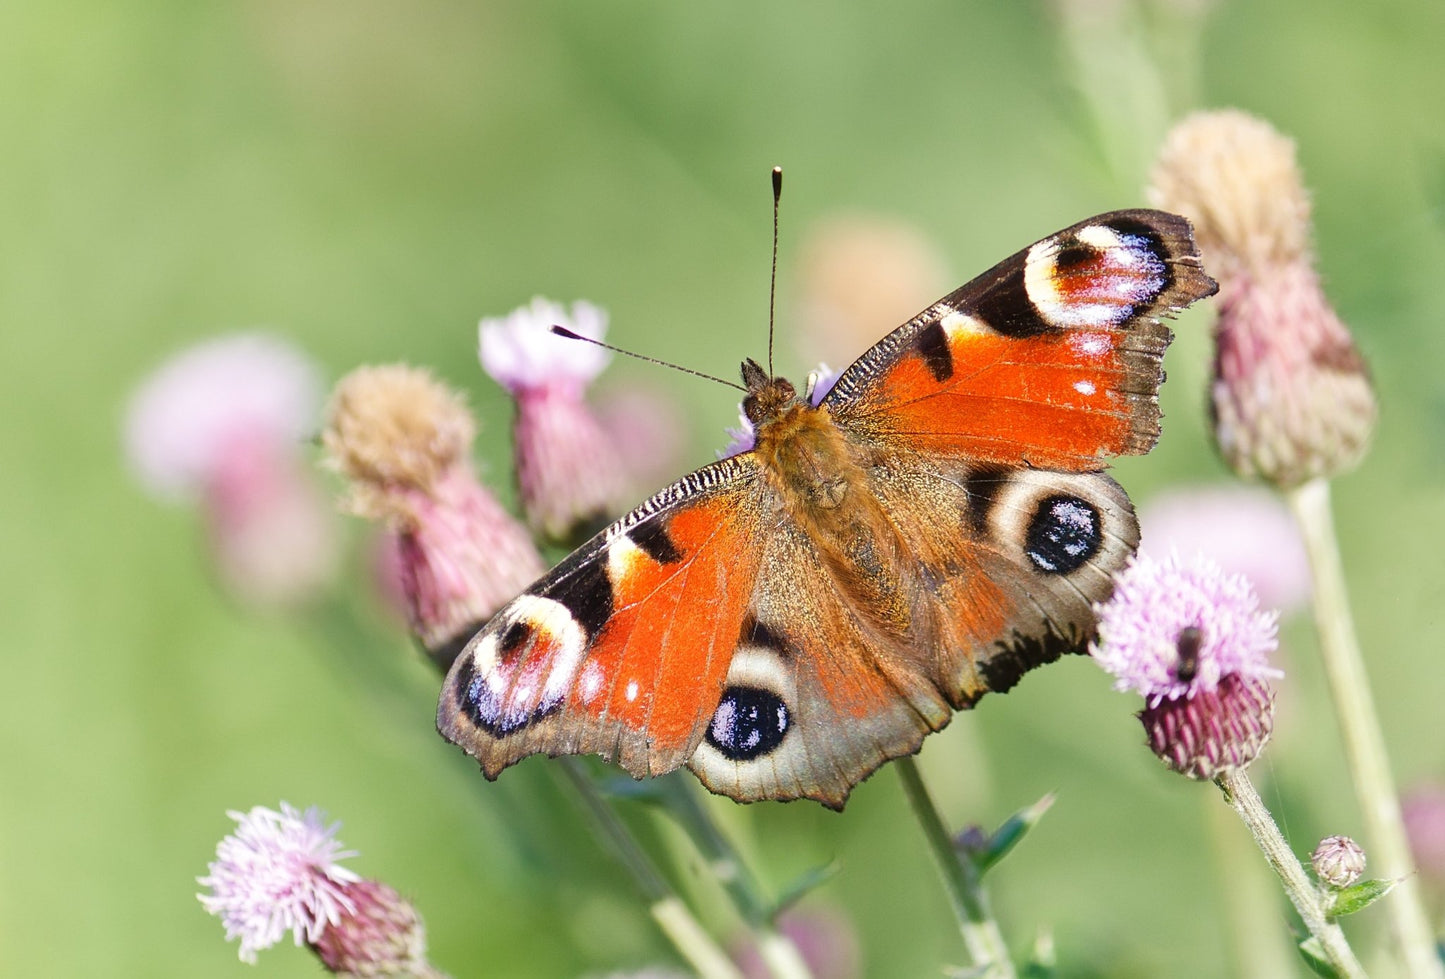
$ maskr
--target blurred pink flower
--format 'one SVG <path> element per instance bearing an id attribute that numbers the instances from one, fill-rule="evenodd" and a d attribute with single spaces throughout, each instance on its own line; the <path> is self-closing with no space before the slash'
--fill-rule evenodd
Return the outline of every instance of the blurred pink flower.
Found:
<path id="1" fill-rule="evenodd" d="M 279 812 L 258 806 L 246 813 L 228 812 L 238 824 L 236 831 L 222 839 L 208 875 L 197 879 L 208 891 L 197 896 L 205 909 L 223 920 L 227 940 L 240 939 L 240 959 L 254 965 L 257 951 L 273 946 L 290 930 L 296 945 L 308 945 L 330 972 L 347 976 L 443 979 L 427 961 L 425 932 L 417 911 L 388 885 L 361 878 L 338 863 L 352 855 L 334 837 L 340 823 L 325 824 L 324 815 L 313 806 L 301 812 L 283 802 Z"/>
<path id="2" fill-rule="evenodd" d="M 1402 798 L 1402 812 L 1407 838 L 1418 869 L 1424 879 L 1437 889 L 1445 890 L 1445 784 L 1428 782 L 1412 787 Z"/>
<path id="3" fill-rule="evenodd" d="M 559 541 L 617 514 L 625 498 L 626 481 L 622 457 L 601 421 L 583 398 L 586 386 L 606 365 L 608 352 L 598 346 L 550 333 L 555 324 L 587 338 L 601 339 L 606 327 L 606 313 L 587 302 L 575 302 L 570 313 L 561 305 L 539 297 L 501 318 L 483 318 L 479 325 L 480 360 L 485 370 L 515 399 L 514 444 L 516 476 L 525 512 L 531 527 Z"/>
<path id="4" fill-rule="evenodd" d="M 333 578 L 338 555 L 335 521 L 302 453 L 304 440 L 315 431 L 320 396 L 317 370 L 303 354 L 281 339 L 257 334 L 245 334 L 206 341 L 171 358 L 138 386 L 128 408 L 124 436 L 128 460 L 142 485 L 160 499 L 170 501 L 198 500 L 206 514 L 213 563 L 224 588 L 243 600 L 260 606 L 293 603 L 312 597 Z"/>
<path id="5" fill-rule="evenodd" d="M 800 247 L 797 274 L 799 299 L 797 346 L 805 360 L 819 359 L 847 364 L 908 318 L 948 291 L 951 277 L 939 250 L 914 226 L 898 218 L 869 215 L 840 215 L 824 220 L 808 230 Z"/>
<path id="6" fill-rule="evenodd" d="M 852 924 L 837 910 L 821 907 L 792 908 L 780 916 L 777 923 L 778 931 L 794 943 L 815 979 L 856 979 L 862 975 L 862 958 L 860 946 Z M 746 979 L 765 979 L 773 975 L 758 948 L 750 943 L 734 948 L 733 956 Z"/>
<path id="7" fill-rule="evenodd" d="M 648 495 L 654 490 L 675 479 L 682 473 L 687 451 L 687 433 L 678 405 L 657 390 L 641 387 L 608 392 L 599 398 L 598 413 L 626 475 L 626 481 L 634 496 Z"/>
<path id="8" fill-rule="evenodd" d="M 1186 486 L 1167 491 L 1140 505 L 1141 551 L 1161 561 L 1174 552 L 1187 560 L 1200 553 L 1217 564 L 1226 575 L 1242 575 L 1252 583 L 1262 604 L 1286 614 L 1304 608 L 1311 593 L 1309 561 L 1298 528 L 1287 507 L 1276 494 L 1262 488 L 1227 484 Z"/>

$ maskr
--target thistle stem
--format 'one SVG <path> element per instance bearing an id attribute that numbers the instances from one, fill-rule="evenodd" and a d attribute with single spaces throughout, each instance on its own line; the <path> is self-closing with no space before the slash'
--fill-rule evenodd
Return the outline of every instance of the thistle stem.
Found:
<path id="1" fill-rule="evenodd" d="M 1308 876 L 1261 800 L 1246 772 L 1242 769 L 1221 774 L 1215 780 L 1228 802 L 1249 829 L 1261 851 L 1279 879 L 1307 929 L 1318 940 L 1327 960 L 1344 979 L 1365 979 L 1366 973 L 1354 954 L 1339 926 L 1326 916 L 1320 893 Z"/>
<path id="2" fill-rule="evenodd" d="M 1313 603 L 1321 655 L 1369 844 L 1369 853 L 1382 878 L 1400 881 L 1384 903 L 1408 974 L 1416 979 L 1441 979 L 1445 976 L 1421 897 L 1404 829 L 1385 744 L 1353 622 L 1330 506 L 1329 483 L 1317 478 L 1284 494 L 1302 531 L 1313 575 Z"/>
<path id="3" fill-rule="evenodd" d="M 914 757 L 899 758 L 896 764 L 908 801 L 921 828 L 947 892 L 965 944 L 974 963 L 987 979 L 1016 979 L 1016 974 L 1000 929 L 992 916 L 987 895 L 975 866 L 959 853 L 924 783 Z"/>
<path id="4" fill-rule="evenodd" d="M 693 784 L 673 775 L 661 780 L 663 802 L 669 812 L 682 826 L 692 843 L 696 846 L 742 918 L 771 974 L 777 979 L 812 979 L 812 974 L 795 943 L 777 930 L 774 920 L 774 906 L 767 899 L 759 882 L 729 837 L 724 833 Z"/>
<path id="5" fill-rule="evenodd" d="M 701 979 L 742 979 L 741 972 L 666 882 L 651 860 L 600 793 L 591 776 L 576 757 L 562 757 L 559 765 L 592 819 L 592 825 L 612 848 L 616 856 L 632 876 L 648 903 L 651 916 L 677 950 L 697 972 Z"/>

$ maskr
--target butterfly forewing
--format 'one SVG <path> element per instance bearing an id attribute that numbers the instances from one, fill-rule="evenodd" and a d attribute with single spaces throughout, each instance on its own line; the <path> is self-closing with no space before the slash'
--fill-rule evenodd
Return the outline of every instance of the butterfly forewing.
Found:
<path id="1" fill-rule="evenodd" d="M 446 681 L 437 713 L 440 732 L 478 758 L 489 778 L 528 754 L 596 753 L 618 762 L 638 777 L 672 770 L 688 760 L 716 706 L 755 583 L 762 550 L 758 509 L 767 499 L 750 456 L 743 455 L 703 468 L 664 490 L 573 553 L 524 594 L 497 613 L 463 650 Z"/>
<path id="2" fill-rule="evenodd" d="M 1032 245 L 933 305 L 890 334 L 845 371 L 823 402 L 856 436 L 942 458 L 1079 471 L 1097 470 L 1109 456 L 1147 452 L 1158 438 L 1157 389 L 1162 380 L 1162 356 L 1172 334 L 1160 319 L 1215 291 L 1215 283 L 1202 271 L 1187 220 L 1164 212 L 1132 209 L 1094 217 Z"/>

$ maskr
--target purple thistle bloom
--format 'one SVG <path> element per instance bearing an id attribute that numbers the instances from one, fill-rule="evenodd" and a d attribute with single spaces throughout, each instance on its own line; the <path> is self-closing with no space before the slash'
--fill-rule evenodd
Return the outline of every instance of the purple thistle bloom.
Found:
<path id="1" fill-rule="evenodd" d="M 217 848 L 217 859 L 209 865 L 209 875 L 197 879 L 209 892 L 197 896 L 207 911 L 222 918 L 228 940 L 240 938 L 240 959 L 254 964 L 257 951 L 275 944 L 289 929 L 297 945 L 316 942 L 326 926 L 333 925 L 354 908 L 344 889 L 361 878 L 336 862 L 354 854 L 333 837 L 340 823 L 325 824 L 323 814 L 313 806 L 302 812 L 283 802 L 280 812 L 257 806 L 247 813 L 227 812 L 239 824 L 234 834 L 224 837 Z"/>
<path id="2" fill-rule="evenodd" d="M 1090 649 L 1095 660 L 1115 677 L 1115 689 L 1139 691 L 1146 699 L 1146 707 L 1140 714 L 1152 750 L 1173 770 L 1201 780 L 1247 766 L 1265 745 L 1272 730 L 1273 695 L 1266 678 L 1282 675 L 1267 664 L 1267 655 L 1276 648 L 1277 614 L 1260 611 L 1252 588 L 1243 576 L 1228 576 L 1203 556 L 1186 568 L 1175 554 L 1162 563 L 1141 553 L 1116 580 L 1112 599 L 1097 606 L 1098 638 Z"/>
<path id="3" fill-rule="evenodd" d="M 1111 600 L 1098 606 L 1098 637 L 1090 651 L 1097 662 L 1115 677 L 1115 690 L 1138 690 L 1153 707 L 1162 701 L 1216 690 L 1225 675 L 1235 674 L 1245 678 L 1280 677 L 1282 673 L 1268 665 L 1267 656 L 1277 648 L 1277 613 L 1261 611 L 1250 583 L 1241 575 L 1227 576 L 1208 558 L 1199 557 L 1187 568 L 1176 554 L 1161 562 L 1141 553 L 1118 578 Z M 1197 652 L 1181 651 L 1181 637 L 1187 646 L 1197 641 Z M 1198 630 L 1197 637 L 1192 633 L 1181 636 L 1185 629 Z"/>

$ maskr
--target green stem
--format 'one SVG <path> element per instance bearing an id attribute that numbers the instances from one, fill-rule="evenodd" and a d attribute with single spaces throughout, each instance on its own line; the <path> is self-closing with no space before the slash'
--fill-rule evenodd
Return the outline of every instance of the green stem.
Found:
<path id="1" fill-rule="evenodd" d="M 760 954 L 775 979 L 812 979 L 812 974 L 796 945 L 775 928 L 773 904 L 766 897 L 760 884 L 735 846 L 718 824 L 694 785 L 677 775 L 659 778 L 662 801 L 667 810 L 679 823 L 708 864 L 714 877 L 722 886 L 740 915 Z"/>
<path id="2" fill-rule="evenodd" d="M 1366 973 L 1356 958 L 1339 926 L 1327 917 L 1319 892 L 1306 873 L 1257 793 L 1246 772 L 1241 769 L 1220 775 L 1215 780 L 1228 802 L 1248 828 L 1266 859 L 1279 878 L 1288 896 L 1309 932 L 1318 940 L 1327 959 L 1344 979 L 1365 979 Z"/>
<path id="3" fill-rule="evenodd" d="M 925 785 L 914 758 L 910 756 L 898 759 L 896 764 L 908 801 L 921 828 L 947 892 L 965 944 L 974 963 L 988 979 L 1016 979 L 1016 974 L 1001 932 L 990 911 L 987 895 L 975 867 L 958 853 L 951 837 Z"/>
<path id="4" fill-rule="evenodd" d="M 590 775 L 576 757 L 562 757 L 557 762 L 592 818 L 592 824 L 609 844 L 620 861 L 632 876 L 649 904 L 649 912 L 677 950 L 703 979 L 742 979 L 742 974 L 671 889 L 650 859 L 598 790 Z"/>
<path id="5" fill-rule="evenodd" d="M 1321 654 L 1368 840 L 1368 853 L 1382 878 L 1400 881 L 1384 902 L 1408 974 L 1416 979 L 1442 979 L 1445 975 L 1424 908 L 1404 828 L 1384 740 L 1352 618 L 1330 506 L 1329 483 L 1318 478 L 1284 494 L 1303 535 L 1312 570 L 1314 591 L 1313 602 Z"/>

